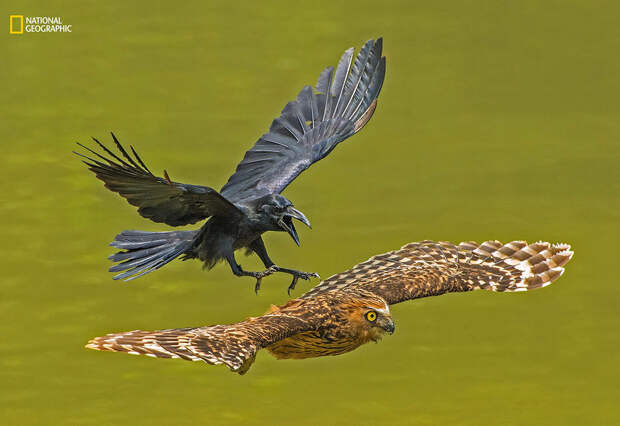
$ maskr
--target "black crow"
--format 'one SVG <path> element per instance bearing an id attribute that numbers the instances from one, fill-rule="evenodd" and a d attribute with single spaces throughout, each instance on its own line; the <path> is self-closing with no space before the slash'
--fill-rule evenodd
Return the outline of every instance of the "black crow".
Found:
<path id="1" fill-rule="evenodd" d="M 292 219 L 298 220 L 310 227 L 310 223 L 303 213 L 293 207 L 293 203 L 280 194 L 300 173 L 330 153 L 338 143 L 358 132 L 370 119 L 374 112 L 385 74 L 385 59 L 382 55 L 382 38 L 366 42 L 353 61 L 354 48 L 346 50 L 335 69 L 329 66 L 320 75 L 315 88 L 305 86 L 294 101 L 288 103 L 269 129 L 245 155 L 236 170 L 219 192 L 209 187 L 185 184 L 172 181 L 165 169 L 162 178 L 153 175 L 131 145 L 131 156 L 112 133 L 119 156 L 93 138 L 103 151 L 102 155 L 81 144 L 93 157 L 77 153 L 108 189 L 118 193 L 135 206 L 143 217 L 173 226 L 187 225 L 210 218 L 199 230 L 162 232 L 122 231 L 110 245 L 122 250 L 110 256 L 111 260 L 118 263 L 109 269 L 113 272 L 121 272 L 113 278 L 130 280 L 160 268 L 181 255 L 183 260 L 199 258 L 208 269 L 224 258 L 235 275 L 255 277 L 257 292 L 262 278 L 275 272 L 292 274 L 289 294 L 299 278 L 307 280 L 316 274 L 279 267 L 269 258 L 261 235 L 267 231 L 286 231 L 299 246 L 299 238 Z M 245 271 L 236 261 L 234 252 L 242 248 L 257 254 L 267 269 L 259 272 Z"/>

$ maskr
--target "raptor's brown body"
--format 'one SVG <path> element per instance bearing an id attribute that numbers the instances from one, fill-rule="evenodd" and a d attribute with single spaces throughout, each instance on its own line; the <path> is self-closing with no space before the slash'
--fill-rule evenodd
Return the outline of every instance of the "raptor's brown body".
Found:
<path id="1" fill-rule="evenodd" d="M 529 245 L 523 241 L 514 241 L 504 245 L 496 241 L 481 243 L 467 242 L 456 245 L 445 242 L 424 241 L 405 245 L 401 249 L 373 257 L 345 272 L 330 277 L 299 298 L 291 300 L 280 306 L 272 306 L 266 314 L 236 324 L 153 331 L 136 331 L 112 334 L 91 340 L 86 347 L 97 350 L 125 352 L 167 358 L 179 358 L 216 364 L 226 364 L 231 370 L 242 374 L 248 371 L 259 349 L 265 348 L 276 357 L 298 359 L 341 354 L 352 350 L 368 342 L 378 340 L 383 333 L 395 331 L 389 305 L 412 299 L 443 294 L 447 292 L 463 292 L 481 289 L 496 291 L 523 291 L 544 287 L 559 277 L 573 254 L 568 245 L 540 242 Z"/>
<path id="2" fill-rule="evenodd" d="M 381 313 L 386 320 L 390 321 L 389 308 L 384 300 L 364 291 L 359 294 L 333 292 L 332 294 L 322 295 L 308 303 L 308 299 L 295 299 L 280 307 L 272 307 L 268 313 L 278 312 L 283 315 L 290 315 L 293 308 L 297 316 L 310 309 L 315 310 L 318 303 L 323 305 L 322 311 L 327 314 L 318 329 L 299 333 L 274 343 L 265 348 L 278 359 L 299 359 L 342 354 L 353 350 L 370 341 L 377 341 L 385 331 L 381 326 L 369 326 L 368 321 L 364 319 L 364 313 L 371 309 Z M 341 327 L 345 322 L 349 327 Z"/>

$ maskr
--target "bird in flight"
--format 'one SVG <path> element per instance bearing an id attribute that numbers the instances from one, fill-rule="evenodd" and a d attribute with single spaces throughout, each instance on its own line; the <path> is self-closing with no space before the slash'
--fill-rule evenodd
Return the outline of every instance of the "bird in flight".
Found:
<path id="1" fill-rule="evenodd" d="M 219 192 L 210 187 L 173 182 L 165 170 L 162 177 L 153 175 L 133 147 L 130 155 L 112 133 L 118 155 L 93 138 L 103 152 L 99 153 L 79 143 L 89 153 L 81 155 L 86 165 L 110 190 L 118 193 L 138 209 L 139 214 L 153 221 L 173 226 L 182 226 L 209 219 L 199 230 L 162 232 L 122 231 L 110 245 L 121 250 L 109 259 L 118 263 L 110 268 L 110 272 L 120 272 L 113 278 L 130 280 L 158 269 L 181 255 L 184 259 L 200 259 L 208 269 L 221 260 L 227 261 L 235 275 L 255 277 L 257 292 L 263 277 L 279 271 L 293 276 L 289 291 L 294 288 L 299 278 L 307 280 L 319 275 L 278 266 L 269 257 L 261 235 L 268 231 L 285 231 L 299 246 L 299 239 L 293 218 L 310 227 L 310 222 L 281 192 L 302 172 L 329 154 L 337 144 L 361 130 L 373 115 L 385 75 L 385 59 L 382 55 L 382 38 L 367 41 L 355 58 L 353 47 L 345 51 L 336 68 L 328 67 L 320 75 L 315 88 L 306 85 L 294 100 L 285 106 L 280 116 L 273 121 L 270 128 L 245 155 L 233 174 Z M 266 269 L 258 272 L 244 270 L 236 261 L 234 253 L 239 248 L 258 254 Z"/>
<path id="2" fill-rule="evenodd" d="M 151 331 L 135 331 L 111 334 L 93 339 L 85 346 L 90 349 L 138 354 L 161 358 L 176 358 L 225 365 L 232 371 L 243 375 L 250 368 L 258 351 L 265 348 L 278 359 L 298 359 L 341 354 L 351 351 L 366 343 L 379 340 L 384 333 L 393 333 L 395 329 L 389 306 L 403 301 L 453 292 L 463 292 L 480 289 L 502 292 L 525 291 L 547 286 L 562 275 L 565 265 L 574 254 L 569 245 L 540 242 L 528 245 L 525 241 L 514 241 L 504 245 L 495 240 L 481 243 L 465 242 L 456 245 L 446 242 L 423 241 L 406 245 L 399 250 L 377 255 L 345 272 L 329 277 L 305 294 L 280 306 L 273 306 L 262 316 L 249 318 L 236 324 Z"/>

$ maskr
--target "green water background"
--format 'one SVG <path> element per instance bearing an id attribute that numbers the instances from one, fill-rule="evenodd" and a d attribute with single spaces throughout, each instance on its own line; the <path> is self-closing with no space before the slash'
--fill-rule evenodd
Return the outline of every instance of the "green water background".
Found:
<path id="1" fill-rule="evenodd" d="M 2 277 L 0 291 L 0 422 L 4 424 L 437 424 L 441 425 L 608 424 L 619 422 L 619 328 L 618 235 L 620 180 L 620 36 L 617 1 L 309 2 L 116 2 L 22 1 L 2 8 L 7 15 L 59 16 L 74 29 L 71 34 L 6 34 L 0 38 L 2 177 L 0 181 Z M 286 276 L 267 278 L 258 297 L 251 290 L 253 280 L 235 278 L 224 264 L 205 274 L 197 262 L 178 263 L 128 284 L 110 279 L 107 243 L 122 229 L 165 230 L 141 217 L 118 196 L 106 190 L 71 153 L 75 141 L 88 142 L 90 135 L 109 141 L 109 130 L 137 148 L 154 172 L 166 168 L 174 180 L 221 187 L 245 152 L 304 84 L 313 84 L 323 67 L 336 63 L 343 49 L 383 35 L 388 72 L 375 116 L 367 127 L 302 176 L 284 193 L 312 220 L 313 230 L 300 229 L 302 247 L 298 249 L 284 233 L 265 236 L 273 258 L 281 264 L 320 272 L 325 278 L 375 254 L 418 240 L 542 240 L 571 243 L 576 253 L 564 276 L 549 288 L 526 294 L 471 293 L 446 295 L 394 306 L 397 333 L 344 356 L 302 361 L 278 361 L 261 352 L 246 377 L 204 364 L 88 351 L 82 346 L 91 337 L 115 331 L 168 328 L 234 322 L 286 301 Z M 259 268 L 255 258 L 241 258 L 244 268 Z M 295 296 L 311 287 L 302 281 Z"/>

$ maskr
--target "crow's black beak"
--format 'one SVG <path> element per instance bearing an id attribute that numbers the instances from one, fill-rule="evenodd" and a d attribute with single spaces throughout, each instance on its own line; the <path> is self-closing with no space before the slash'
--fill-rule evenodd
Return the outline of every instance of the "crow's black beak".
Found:
<path id="1" fill-rule="evenodd" d="M 300 221 L 310 228 L 311 230 L 311 225 L 309 221 L 303 213 L 291 206 L 290 207 L 289 206 L 284 214 L 284 215 L 289 216 L 296 219 Z"/>
<path id="2" fill-rule="evenodd" d="M 310 222 L 303 213 L 296 209 L 291 206 L 287 208 L 279 222 L 282 229 L 289 233 L 289 234 L 298 246 L 300 245 L 299 237 L 295 228 L 293 224 L 292 219 L 294 218 L 300 221 L 310 228 L 311 228 Z"/>

